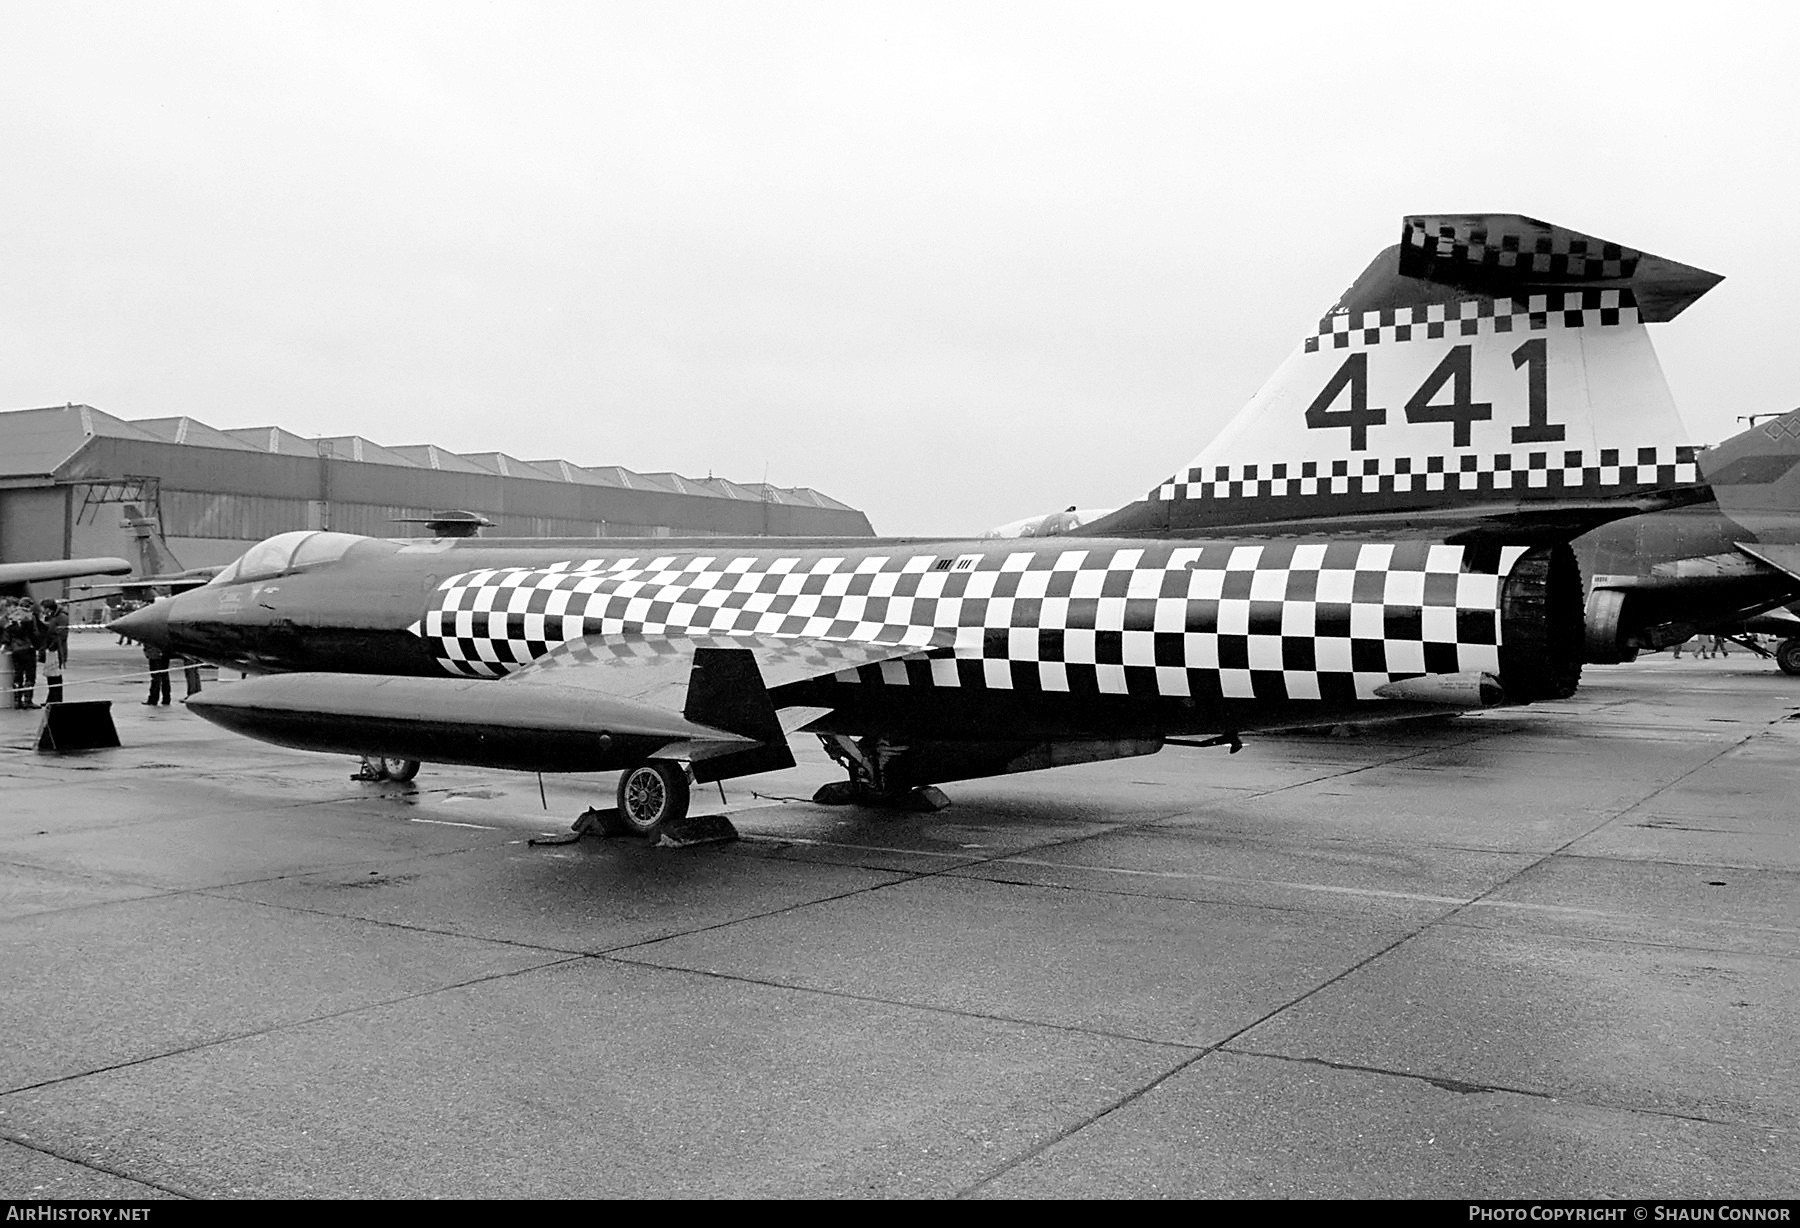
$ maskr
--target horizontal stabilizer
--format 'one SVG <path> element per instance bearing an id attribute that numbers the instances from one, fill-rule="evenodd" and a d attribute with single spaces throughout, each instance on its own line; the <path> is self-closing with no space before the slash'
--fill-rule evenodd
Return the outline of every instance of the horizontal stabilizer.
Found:
<path id="1" fill-rule="evenodd" d="M 1724 279 L 1719 275 L 1519 214 L 1413 215 L 1404 220 L 1396 274 L 1403 278 L 1413 278 L 1493 296 L 1514 296 L 1566 289 L 1628 289 L 1643 323 L 1667 322 Z M 1346 301 L 1346 310 L 1370 310 Z"/>

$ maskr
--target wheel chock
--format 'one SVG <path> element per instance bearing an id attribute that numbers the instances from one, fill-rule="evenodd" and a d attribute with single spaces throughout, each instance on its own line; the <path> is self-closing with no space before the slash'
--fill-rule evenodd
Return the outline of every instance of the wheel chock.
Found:
<path id="1" fill-rule="evenodd" d="M 935 786 L 927 785 L 911 790 L 903 796 L 902 808 L 913 811 L 931 813 L 947 809 L 952 804 L 948 796 Z"/>
<path id="2" fill-rule="evenodd" d="M 739 839 L 739 834 L 727 816 L 722 814 L 690 815 L 668 820 L 661 824 L 654 847 L 663 848 L 679 848 L 702 844 L 734 841 Z"/>
<path id="3" fill-rule="evenodd" d="M 855 804 L 863 800 L 855 783 L 847 781 L 829 781 L 817 789 L 812 799 L 815 804 L 826 805 L 848 805 Z"/>
<path id="4" fill-rule="evenodd" d="M 729 842 L 739 839 L 739 833 L 724 814 L 690 815 L 664 822 L 658 831 L 654 847 L 677 848 L 709 843 Z M 530 846 L 552 846 L 572 844 L 589 835 L 603 838 L 629 834 L 617 821 L 617 808 L 608 807 L 604 809 L 591 808 L 584 812 L 566 833 L 556 832 L 541 834 L 527 839 Z"/>
<path id="5" fill-rule="evenodd" d="M 528 846 L 551 846 L 573 844 L 588 834 L 603 838 L 614 833 L 608 822 L 608 817 L 616 817 L 617 810 L 609 807 L 604 810 L 591 808 L 582 813 L 567 832 L 555 832 L 543 834 L 529 838 Z"/>
<path id="6" fill-rule="evenodd" d="M 931 813 L 946 809 L 952 804 L 948 796 L 935 786 L 921 786 L 895 793 L 877 793 L 858 783 L 849 781 L 832 781 L 819 787 L 811 800 L 816 804 L 834 806 L 855 805 L 879 809 Z"/>

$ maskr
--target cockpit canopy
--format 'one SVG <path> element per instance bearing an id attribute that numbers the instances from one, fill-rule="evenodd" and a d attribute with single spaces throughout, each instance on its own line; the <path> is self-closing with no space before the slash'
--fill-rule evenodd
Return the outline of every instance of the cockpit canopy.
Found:
<path id="1" fill-rule="evenodd" d="M 375 540 L 361 535 L 326 531 L 294 531 L 275 536 L 258 543 L 210 581 L 209 587 L 269 578 L 337 561 L 354 545 Z"/>

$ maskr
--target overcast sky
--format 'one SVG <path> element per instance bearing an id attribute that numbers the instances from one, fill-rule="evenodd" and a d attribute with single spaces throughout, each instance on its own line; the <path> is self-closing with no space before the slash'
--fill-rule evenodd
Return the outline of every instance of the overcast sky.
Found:
<path id="1" fill-rule="evenodd" d="M 1724 284 L 1654 336 L 1691 434 L 1708 443 L 1740 429 L 1735 416 L 1800 405 L 1795 312 L 1783 296 L 1799 283 L 1800 6 L 1548 4 L 1214 4 L 774 3 L 23 3 L 0 0 L 0 409 L 83 401 L 126 418 L 186 414 L 220 428 L 276 424 L 307 435 L 361 434 L 377 441 L 813 486 L 866 510 L 880 533 L 966 532 L 1043 510 L 1133 499 L 1198 452 L 1412 212 L 1522 212 L 1725 274 Z"/>

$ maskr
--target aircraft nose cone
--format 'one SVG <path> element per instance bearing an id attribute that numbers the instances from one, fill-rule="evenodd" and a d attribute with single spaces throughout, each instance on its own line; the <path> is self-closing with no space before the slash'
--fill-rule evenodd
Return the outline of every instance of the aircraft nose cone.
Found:
<path id="1" fill-rule="evenodd" d="M 160 600 L 108 623 L 107 630 L 154 646 L 167 647 L 169 640 L 169 603 L 165 600 Z"/>

